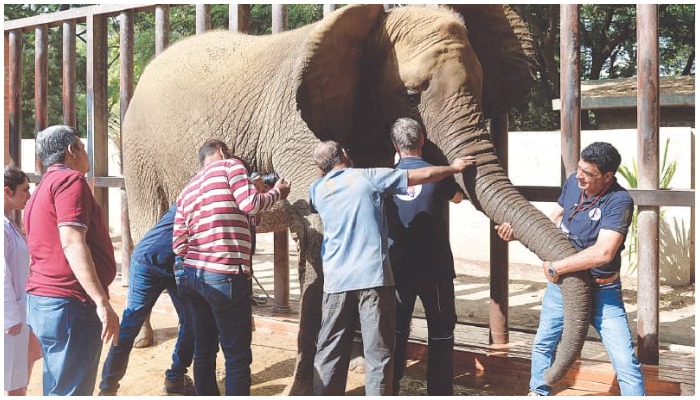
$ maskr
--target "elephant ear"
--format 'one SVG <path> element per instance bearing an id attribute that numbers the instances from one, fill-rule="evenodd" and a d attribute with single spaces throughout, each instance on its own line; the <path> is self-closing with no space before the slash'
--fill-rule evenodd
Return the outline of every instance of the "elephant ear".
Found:
<path id="1" fill-rule="evenodd" d="M 307 39 L 296 74 L 296 100 L 301 116 L 317 137 L 322 140 L 335 140 L 345 144 L 351 127 L 352 109 L 361 77 L 360 63 L 365 47 L 366 40 L 379 18 L 384 12 L 382 5 L 348 5 L 333 12 L 315 25 Z"/>
<path id="2" fill-rule="evenodd" d="M 490 5 L 450 5 L 449 7 L 460 14 L 463 18 L 468 32 L 468 38 L 482 65 L 484 77 L 483 90 L 483 97 L 484 111 L 490 116 L 506 112 L 528 94 L 535 75 L 536 55 L 532 36 L 522 20 L 511 8 L 506 5 L 488 4 Z"/>

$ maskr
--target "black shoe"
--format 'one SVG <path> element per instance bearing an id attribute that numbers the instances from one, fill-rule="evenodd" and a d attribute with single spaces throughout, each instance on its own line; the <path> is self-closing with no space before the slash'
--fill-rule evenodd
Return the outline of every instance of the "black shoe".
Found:
<path id="1" fill-rule="evenodd" d="M 100 390 L 98 394 L 98 396 L 117 396 L 117 391 L 115 390 Z"/>
<path id="2" fill-rule="evenodd" d="M 193 381 L 188 375 L 183 375 L 182 377 L 174 381 L 170 380 L 166 377 L 164 381 L 163 392 L 167 395 L 178 395 L 193 396 L 197 394 L 194 387 Z"/>

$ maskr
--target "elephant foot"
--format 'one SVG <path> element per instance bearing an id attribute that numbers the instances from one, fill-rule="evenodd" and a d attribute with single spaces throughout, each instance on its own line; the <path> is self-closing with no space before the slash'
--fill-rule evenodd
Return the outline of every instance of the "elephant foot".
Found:
<path id="1" fill-rule="evenodd" d="M 151 325 L 149 320 L 146 320 L 138 334 L 136 338 L 133 346 L 137 348 L 144 348 L 152 346 L 154 343 L 154 333 Z"/>

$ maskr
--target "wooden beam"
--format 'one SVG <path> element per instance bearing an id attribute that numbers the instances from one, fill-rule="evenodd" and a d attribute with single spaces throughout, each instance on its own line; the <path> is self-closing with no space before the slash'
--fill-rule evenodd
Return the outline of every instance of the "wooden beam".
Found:
<path id="1" fill-rule="evenodd" d="M 44 129 L 48 126 L 48 25 L 38 25 L 35 29 L 35 74 L 34 87 L 35 109 L 35 134 Z M 39 173 L 43 173 L 43 166 L 40 160 L 35 155 L 35 170 Z"/>
<path id="2" fill-rule="evenodd" d="M 19 29 L 24 30 L 32 30 L 35 26 L 47 24 L 50 27 L 58 27 L 62 25 L 63 21 L 70 20 L 75 20 L 81 22 L 85 22 L 90 15 L 99 16 L 115 16 L 125 10 L 146 11 L 152 10 L 155 6 L 154 4 L 113 4 L 109 5 L 102 5 L 72 8 L 68 10 L 45 14 L 14 20 L 4 21 L 4 31 L 6 32 Z"/>
<path id="3" fill-rule="evenodd" d="M 120 174 L 123 174 L 124 165 L 123 156 L 123 122 L 131 100 L 134 90 L 134 10 L 128 10 L 121 13 L 119 22 L 120 32 L 120 134 L 119 138 L 120 156 Z M 133 245 L 130 233 L 130 223 L 127 197 L 125 187 L 120 188 L 121 212 L 121 238 L 122 242 L 121 257 L 121 282 L 123 286 L 128 286 L 129 277 L 130 259 L 133 249 Z"/>
<path id="4" fill-rule="evenodd" d="M 508 318 L 509 296 L 509 261 L 509 244 L 501 239 L 492 227 L 496 224 L 492 220 L 489 228 L 490 242 L 490 291 L 489 314 L 489 344 L 507 344 L 509 340 Z M 501 114 L 492 118 L 490 123 L 491 139 L 494 145 L 496 154 L 504 171 L 508 172 L 508 114 Z"/>
<path id="5" fill-rule="evenodd" d="M 95 14 L 86 16 L 87 26 L 87 72 L 86 76 L 87 84 L 87 123 L 88 152 L 90 167 L 88 174 L 89 179 L 108 175 L 108 111 L 107 92 L 108 84 L 107 73 L 108 69 L 107 56 L 108 51 L 107 34 L 107 17 Z M 106 188 L 95 187 L 93 191 L 97 203 L 102 207 L 106 218 L 109 214 L 108 203 L 108 192 Z"/>
<path id="6" fill-rule="evenodd" d="M 155 9 L 155 54 L 156 56 L 160 54 L 169 46 L 170 24 L 170 9 L 169 5 L 158 5 Z"/>
<path id="7" fill-rule="evenodd" d="M 22 135 L 21 128 L 21 104 L 22 82 L 22 49 L 23 45 L 22 38 L 22 31 L 18 30 L 13 30 L 8 33 L 9 57 L 9 67 L 8 76 L 9 96 L 8 100 L 9 140 L 8 147 L 10 159 L 10 164 L 21 168 L 21 139 Z"/>
<path id="8" fill-rule="evenodd" d="M 274 34 L 284 32 L 287 28 L 288 24 L 287 5 L 285 4 L 272 4 L 272 33 Z"/>
<path id="9" fill-rule="evenodd" d="M 580 147 L 580 111 L 581 107 L 580 92 L 580 65 L 579 22 L 579 4 L 562 4 L 560 8 L 561 16 L 561 42 L 560 46 L 561 64 L 560 86 L 561 90 L 561 144 L 562 166 L 562 183 L 575 171 L 579 159 Z"/>
<path id="10" fill-rule="evenodd" d="M 283 313 L 287 313 L 291 311 L 290 302 L 290 280 L 289 257 L 289 235 L 288 230 L 273 232 L 274 260 L 274 300 L 273 311 Z"/>
<path id="11" fill-rule="evenodd" d="M 76 88 L 77 73 L 76 66 L 76 24 L 75 20 L 63 21 L 62 28 L 62 34 L 63 38 L 62 43 L 63 48 L 62 57 L 62 70 L 63 78 L 62 87 L 63 109 L 63 120 L 65 125 L 77 127 Z"/>
<path id="12" fill-rule="evenodd" d="M 638 44 L 637 87 L 637 135 L 639 175 L 638 188 L 643 189 L 657 189 L 659 181 L 659 58 L 658 35 L 658 5 L 637 5 L 637 40 Z M 659 355 L 659 208 L 654 206 L 639 206 L 637 222 L 638 232 L 638 321 L 637 325 L 638 339 L 638 354 L 640 363 L 658 365 Z"/>
<path id="13" fill-rule="evenodd" d="M 250 28 L 250 16 L 251 4 L 229 4 L 229 30 L 235 32 L 248 33 Z"/>
<path id="14" fill-rule="evenodd" d="M 323 7 L 323 16 L 325 17 L 334 11 L 338 8 L 338 5 L 336 4 L 324 4 Z"/>
<path id="15" fill-rule="evenodd" d="M 196 34 L 198 35 L 206 32 L 211 29 L 211 4 L 196 4 Z"/>

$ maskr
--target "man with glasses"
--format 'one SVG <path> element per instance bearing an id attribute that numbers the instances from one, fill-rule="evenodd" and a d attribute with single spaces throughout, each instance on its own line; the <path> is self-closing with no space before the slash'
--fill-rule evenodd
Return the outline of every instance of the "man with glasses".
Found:
<path id="1" fill-rule="evenodd" d="M 622 296 L 620 277 L 621 255 L 633 212 L 633 201 L 628 192 L 618 184 L 614 175 L 622 160 L 618 152 L 610 143 L 596 142 L 583 149 L 576 172 L 565 181 L 557 206 L 549 217 L 566 235 L 579 252 L 565 259 L 543 263 L 544 274 L 548 282 L 543 299 L 539 325 L 533 346 L 530 387 L 530 395 L 549 395 L 551 391 L 543 376 L 553 362 L 555 350 L 563 331 L 563 306 L 561 291 L 557 283 L 560 275 L 577 271 L 588 270 L 592 277 L 592 300 L 591 323 L 599 334 L 613 363 L 622 395 L 645 395 L 645 384 L 640 364 L 636 356 Z M 511 224 L 505 223 L 496 227 L 500 237 L 508 242 L 514 238 Z"/>

